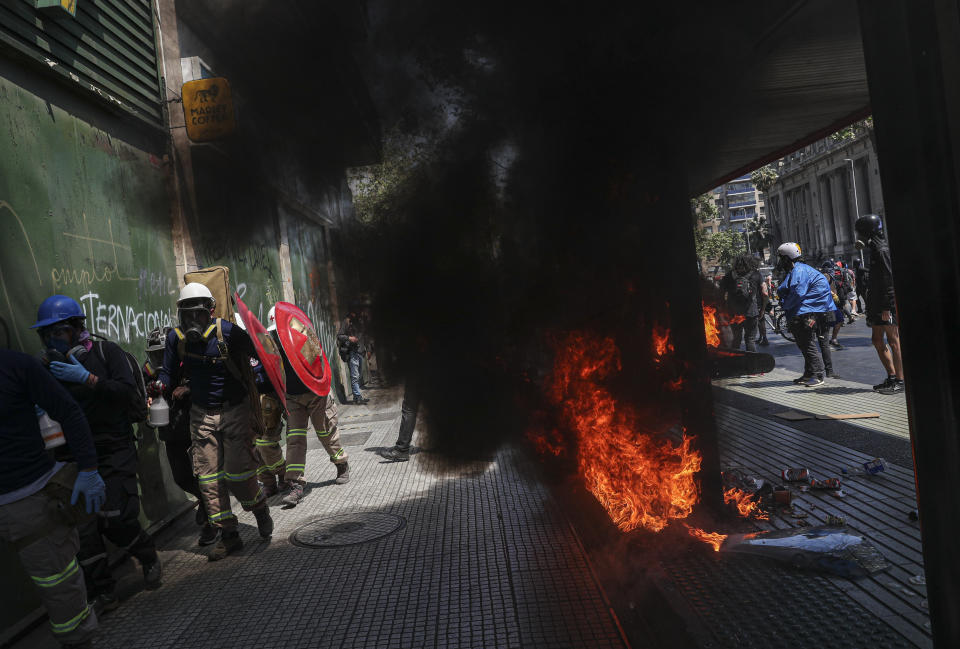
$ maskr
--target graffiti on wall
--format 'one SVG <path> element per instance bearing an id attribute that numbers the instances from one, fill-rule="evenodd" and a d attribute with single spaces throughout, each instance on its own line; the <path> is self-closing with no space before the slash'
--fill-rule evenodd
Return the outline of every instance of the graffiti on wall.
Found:
<path id="1" fill-rule="evenodd" d="M 130 246 L 116 241 L 112 219 L 106 218 L 106 235 L 102 237 L 92 236 L 86 214 L 81 217 L 82 228 L 80 232 L 64 231 L 60 233 L 64 240 L 79 243 L 86 255 L 82 263 L 76 265 L 61 261 L 45 267 L 44 262 L 39 262 L 23 219 L 9 202 L 0 200 L 0 219 L 12 219 L 17 227 L 12 229 L 22 240 L 6 241 L 5 245 L 14 246 L 29 253 L 33 268 L 6 267 L 0 259 L 0 303 L 9 317 L 2 320 L 2 338 L 8 348 L 15 341 L 21 349 L 25 348 L 20 328 L 13 323 L 24 320 L 22 307 L 18 314 L 11 293 L 10 281 L 15 281 L 22 295 L 24 288 L 36 305 L 49 294 L 62 293 L 78 299 L 87 317 L 87 327 L 92 332 L 126 344 L 141 342 L 152 329 L 173 324 L 175 314 L 172 295 L 176 294 L 176 284 L 172 277 L 161 271 L 143 267 L 131 272 L 121 264 L 121 259 L 133 259 Z M 127 283 L 136 289 L 136 302 L 101 300 L 100 288 L 115 283 Z M 171 306 L 164 308 L 148 308 L 146 302 L 168 301 Z"/>

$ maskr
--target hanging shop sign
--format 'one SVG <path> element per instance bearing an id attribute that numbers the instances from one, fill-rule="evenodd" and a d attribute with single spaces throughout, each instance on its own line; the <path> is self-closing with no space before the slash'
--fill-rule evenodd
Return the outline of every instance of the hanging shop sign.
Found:
<path id="1" fill-rule="evenodd" d="M 61 15 L 60 12 L 64 11 L 72 17 L 75 17 L 76 11 L 77 0 L 35 0 L 35 7 L 50 13 Z"/>
<path id="2" fill-rule="evenodd" d="M 192 142 L 207 142 L 221 139 L 233 133 L 237 127 L 229 82 L 225 78 L 216 77 L 190 81 L 183 84 L 181 94 L 187 133 Z"/>

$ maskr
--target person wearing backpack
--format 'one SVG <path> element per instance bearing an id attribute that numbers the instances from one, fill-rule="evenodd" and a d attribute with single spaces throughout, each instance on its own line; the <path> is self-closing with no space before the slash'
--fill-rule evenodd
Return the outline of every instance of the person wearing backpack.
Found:
<path id="1" fill-rule="evenodd" d="M 191 451 L 193 464 L 210 522 L 221 528 L 221 537 L 208 556 L 209 561 L 220 560 L 242 548 L 237 519 L 231 510 L 230 496 L 232 492 L 245 511 L 253 511 L 261 538 L 270 538 L 274 526 L 264 494 L 257 480 L 258 460 L 254 450 L 253 406 L 243 370 L 245 364 L 249 370 L 251 359 L 258 360 L 253 344 L 245 331 L 234 323 L 213 316 L 216 303 L 211 291 L 203 284 L 193 282 L 184 285 L 177 302 L 179 326 L 170 331 L 166 339 L 162 366 L 158 374 L 159 390 L 172 389 L 171 396 L 175 402 L 189 395 L 192 402 L 190 413 Z M 183 376 L 189 377 L 189 387 L 182 384 Z"/>
<path id="2" fill-rule="evenodd" d="M 752 255 L 742 254 L 734 259 L 731 270 L 724 278 L 721 284 L 721 293 L 726 314 L 732 316 L 730 325 L 733 336 L 731 348 L 739 350 L 742 340 L 748 352 L 757 352 L 756 343 L 760 310 L 761 292 L 760 284 L 762 280 L 759 270 L 759 260 Z"/>
<path id="3" fill-rule="evenodd" d="M 162 577 L 162 567 L 152 538 L 139 523 L 140 504 L 137 479 L 138 458 L 132 421 L 146 413 L 145 396 L 140 394 L 126 352 L 113 342 L 93 339 L 85 326 L 85 315 L 79 303 L 67 296 L 54 295 L 41 302 L 34 326 L 45 348 L 42 359 L 49 370 L 67 389 L 83 410 L 93 434 L 99 470 L 106 486 L 106 500 L 100 515 L 80 525 L 80 550 L 77 556 L 83 571 L 89 600 L 100 610 L 108 610 L 120 605 L 115 593 L 116 583 L 109 565 L 104 538 L 139 561 L 148 588 L 159 587 Z M 61 446 L 56 456 L 60 460 L 72 461 L 69 450 Z"/>
<path id="4" fill-rule="evenodd" d="M 197 545 L 206 546 L 216 543 L 220 536 L 220 528 L 209 522 L 198 481 L 194 474 L 190 451 L 191 444 L 189 416 L 191 405 L 189 394 L 177 400 L 172 399 L 172 389 L 160 390 L 158 378 L 159 370 L 162 366 L 166 339 L 173 327 L 166 326 L 162 328 L 155 328 L 148 334 L 146 351 L 147 359 L 140 369 L 146 384 L 149 402 L 162 396 L 169 405 L 169 425 L 157 427 L 158 439 L 163 442 L 169 467 L 174 481 L 184 492 L 193 495 L 197 500 L 196 524 L 201 527 Z M 183 385 L 187 385 L 187 380 L 184 376 Z"/>

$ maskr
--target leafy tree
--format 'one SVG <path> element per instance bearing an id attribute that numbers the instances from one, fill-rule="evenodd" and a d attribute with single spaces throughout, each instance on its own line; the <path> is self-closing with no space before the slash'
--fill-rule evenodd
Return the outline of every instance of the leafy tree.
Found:
<path id="1" fill-rule="evenodd" d="M 719 218 L 719 211 L 714 204 L 710 194 L 706 193 L 698 196 L 690 200 L 691 208 L 691 212 L 694 219 L 695 227 L 697 223 L 707 223 Z"/>
<path id="2" fill-rule="evenodd" d="M 747 223 L 747 229 L 750 239 L 750 249 L 756 252 L 762 253 L 763 249 L 769 245 L 770 241 L 770 236 L 768 224 L 765 216 L 751 218 Z"/>
<path id="3" fill-rule="evenodd" d="M 871 116 L 866 118 L 837 131 L 830 136 L 834 141 L 839 142 L 855 139 L 857 137 L 866 133 L 873 128 L 873 118 Z"/>
<path id="4" fill-rule="evenodd" d="M 746 251 L 745 240 L 742 233 L 730 230 L 723 231 L 711 234 L 699 230 L 695 237 L 696 253 L 702 261 L 714 260 L 718 265 L 729 265 L 735 256 Z"/>
<path id="5" fill-rule="evenodd" d="M 436 156 L 437 137 L 434 133 L 429 137 L 420 134 L 404 132 L 397 126 L 383 134 L 382 161 L 377 164 L 347 170 L 347 177 L 353 196 L 353 203 L 358 218 L 361 222 L 369 224 L 391 219 L 391 208 L 416 186 L 413 181 L 417 174 L 423 171 Z"/>
<path id="6" fill-rule="evenodd" d="M 777 173 L 771 165 L 766 165 L 751 173 L 751 181 L 760 192 L 767 192 L 773 184 L 777 181 L 778 177 Z"/>

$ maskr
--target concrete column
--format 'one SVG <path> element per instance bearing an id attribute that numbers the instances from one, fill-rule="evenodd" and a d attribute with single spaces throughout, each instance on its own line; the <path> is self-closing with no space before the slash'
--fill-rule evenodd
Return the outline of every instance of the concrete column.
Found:
<path id="1" fill-rule="evenodd" d="M 916 474 L 925 572 L 934 647 L 959 647 L 960 641 L 960 555 L 957 551 L 957 526 L 960 519 L 960 498 L 955 497 L 960 479 L 960 383 L 957 379 L 956 359 L 960 357 L 957 323 L 960 319 L 960 165 L 960 8 L 955 1 L 935 0 L 877 3 L 870 0 L 859 0 L 864 55 L 875 125 L 877 154 L 882 160 L 883 198 L 890 216 L 886 221 L 891 252 L 900 322 L 900 336 L 906 380 L 906 394 Z M 925 279 L 923 289 L 917 290 L 917 277 Z"/>
<path id="2" fill-rule="evenodd" d="M 171 229 L 176 259 L 178 281 L 182 287 L 183 274 L 198 269 L 189 223 L 188 214 L 196 218 L 197 207 L 190 144 L 187 138 L 180 94 L 182 76 L 175 0 L 154 0 L 154 11 L 157 24 L 158 47 L 170 135 L 167 157 L 168 180 L 170 193 Z"/>

